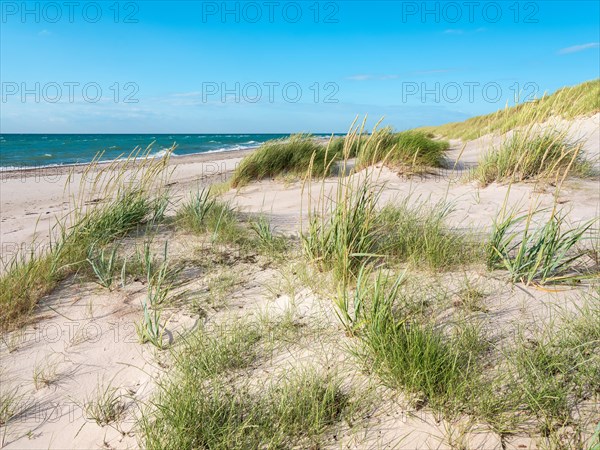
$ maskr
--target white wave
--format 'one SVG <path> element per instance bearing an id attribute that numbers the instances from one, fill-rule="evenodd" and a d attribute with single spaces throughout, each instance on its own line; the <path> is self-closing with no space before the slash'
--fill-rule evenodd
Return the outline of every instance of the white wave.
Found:
<path id="1" fill-rule="evenodd" d="M 154 154 L 150 155 L 150 157 L 154 158 L 158 158 L 163 157 L 169 153 L 169 150 L 167 149 L 162 149 L 160 150 Z M 171 152 L 171 156 L 179 156 L 172 152 Z"/>

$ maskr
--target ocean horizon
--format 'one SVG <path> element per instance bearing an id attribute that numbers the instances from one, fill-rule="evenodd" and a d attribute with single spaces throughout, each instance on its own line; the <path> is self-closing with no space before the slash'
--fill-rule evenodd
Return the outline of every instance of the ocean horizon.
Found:
<path id="1" fill-rule="evenodd" d="M 159 156 L 176 144 L 174 155 L 178 156 L 230 151 L 256 148 L 266 141 L 289 137 L 291 133 L 285 134 L 236 134 L 232 133 L 228 134 L 21 134 L 11 133 L 9 134 L 0 134 L 0 171 L 15 170 L 88 163 L 100 155 L 100 161 L 111 161 L 128 155 L 137 148 L 146 149 L 150 146 L 150 155 Z M 331 136 L 328 134 L 313 134 L 317 136 Z"/>

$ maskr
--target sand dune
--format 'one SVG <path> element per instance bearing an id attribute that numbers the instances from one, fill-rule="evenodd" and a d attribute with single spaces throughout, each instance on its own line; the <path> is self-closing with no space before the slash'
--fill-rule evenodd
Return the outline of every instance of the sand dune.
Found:
<path id="1" fill-rule="evenodd" d="M 168 352 L 160 352 L 150 345 L 139 345 L 135 329 L 146 287 L 142 279 L 110 292 L 93 283 L 71 276 L 43 300 L 32 321 L 23 329 L 3 334 L 1 349 L 3 387 L 18 387 L 26 406 L 20 415 L 0 431 L 0 439 L 7 448 L 136 448 L 139 444 L 135 420 L 141 407 L 150 399 L 158 378 L 169 374 L 173 363 Z M 163 241 L 169 240 L 170 257 L 187 261 L 185 268 L 187 280 L 172 293 L 202 299 L 196 309 L 175 304 L 166 311 L 168 338 L 175 343 L 205 320 L 214 321 L 236 315 L 256 318 L 266 311 L 277 317 L 291 310 L 298 323 L 310 328 L 314 317 L 331 325 L 317 346 L 310 335 L 304 335 L 289 354 L 282 350 L 255 373 L 283 370 L 297 361 L 335 358 L 335 345 L 343 334 L 328 303 L 306 288 L 299 288 L 295 296 L 279 292 L 288 275 L 300 271 L 299 267 L 275 267 L 259 256 L 250 260 L 237 259 L 217 246 L 213 252 L 230 261 L 209 266 L 193 265 L 212 251 L 191 234 L 162 230 L 155 240 L 154 249 L 159 255 Z M 405 176 L 385 167 L 377 168 L 377 182 L 384 185 L 382 204 L 410 196 L 412 200 L 449 201 L 454 207 L 448 219 L 453 227 L 486 231 L 505 201 L 525 212 L 534 203 L 550 209 L 557 199 L 572 225 L 600 217 L 600 194 L 598 179 L 567 179 L 556 198 L 556 186 L 531 183 L 492 184 L 484 188 L 464 179 L 469 168 L 476 165 L 482 154 L 501 141 L 500 136 L 486 136 L 466 143 L 452 140 L 447 167 L 425 175 Z M 68 213 L 83 171 L 75 170 L 69 185 L 73 190 L 65 189 L 68 171 L 55 168 L 45 172 L 1 173 L 1 234 L 2 256 L 6 261 L 21 246 L 48 244 L 50 228 L 56 219 Z M 395 394 L 387 391 L 380 397 L 385 399 L 361 429 L 343 428 L 327 444 L 328 448 L 392 448 L 400 442 L 399 448 L 452 448 L 448 430 L 461 430 L 461 423 L 448 423 L 425 409 L 403 407 Z M 554 291 L 510 286 L 498 280 L 487 280 L 491 296 L 484 322 L 490 331 L 511 330 L 551 320 L 557 308 L 573 308 L 572 301 L 588 287 Z M 271 180 L 258 182 L 224 194 L 242 213 L 266 213 L 277 231 L 294 237 L 306 222 L 309 193 L 300 181 Z M 181 199 L 198 188 L 227 180 L 244 154 L 218 154 L 202 157 L 173 158 L 171 216 Z M 559 124 L 572 130 L 571 137 L 584 140 L 584 153 L 599 169 L 600 141 L 600 114 Z M 535 437 L 517 434 L 502 442 L 492 429 L 467 429 L 469 448 L 537 448 Z M 114 424 L 100 426 L 89 417 L 88 406 L 102 388 L 118 390 L 120 417 Z M 237 280 L 222 293 L 212 281 L 224 274 Z M 439 275 L 452 292 L 457 275 Z M 334 176 L 324 184 L 333 193 L 337 184 Z M 483 274 L 470 271 L 469 276 L 478 279 Z M 359 376 L 358 385 L 366 380 Z"/>

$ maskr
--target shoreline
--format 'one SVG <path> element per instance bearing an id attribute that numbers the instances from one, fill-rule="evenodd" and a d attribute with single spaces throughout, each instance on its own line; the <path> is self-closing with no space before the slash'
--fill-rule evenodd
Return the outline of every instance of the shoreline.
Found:
<path id="1" fill-rule="evenodd" d="M 5 170 L 0 170 L 0 178 L 2 181 L 12 179 L 33 177 L 42 175 L 61 176 L 69 173 L 78 174 L 82 173 L 93 161 L 83 163 L 63 164 L 17 168 Z M 213 151 L 183 155 L 171 155 L 169 159 L 169 166 L 175 166 L 179 164 L 183 164 L 202 163 L 241 158 L 246 156 L 260 147 L 254 147 L 252 148 L 231 150 Z M 102 166 L 115 163 L 120 159 L 112 159 L 114 160 L 99 161 L 98 164 Z M 159 158 L 163 156 L 154 156 L 154 158 Z"/>
<path id="2" fill-rule="evenodd" d="M 244 157 L 271 140 L 268 140 L 252 146 L 243 148 L 235 148 L 229 149 L 225 148 L 181 155 L 173 153 L 170 157 L 169 164 L 174 160 L 180 161 L 184 164 L 199 162 L 211 162 L 217 160 L 223 160 Z M 31 166 L 0 166 L 0 179 L 14 179 L 16 174 L 32 174 L 38 174 L 45 171 L 52 172 L 53 175 L 63 175 L 73 171 L 74 174 L 81 173 L 81 168 L 88 167 L 93 161 L 73 163 L 60 163 Z M 95 164 L 101 165 L 112 164 L 128 158 L 127 154 L 124 153 L 116 158 L 97 161 Z M 318 135 L 314 135 L 315 140 L 323 143 L 327 143 L 331 137 Z M 163 149 L 156 154 L 147 156 L 153 158 L 162 158 Z M 337 137 L 344 136 L 333 134 Z"/>
<path id="3" fill-rule="evenodd" d="M 93 161 L 77 163 L 53 164 L 34 166 L 25 166 L 17 168 L 13 166 L 6 166 L 6 169 L 0 166 L 0 180 L 9 179 L 22 177 L 26 178 L 30 175 L 38 175 L 42 172 L 47 171 L 56 176 L 72 173 L 77 174 L 83 172 L 83 169 L 90 165 Z M 265 143 L 270 141 L 266 141 L 255 146 L 238 149 L 222 149 L 203 152 L 186 154 L 182 155 L 172 154 L 169 160 L 169 165 L 171 165 L 176 161 L 183 164 L 211 162 L 238 158 L 246 156 L 259 148 Z M 96 164 L 101 165 L 112 164 L 127 158 L 126 155 L 118 158 L 99 161 Z M 328 142 L 330 138 L 322 136 L 315 136 L 315 140 L 324 144 Z M 155 158 L 159 158 L 163 156 L 156 154 L 148 157 Z"/>

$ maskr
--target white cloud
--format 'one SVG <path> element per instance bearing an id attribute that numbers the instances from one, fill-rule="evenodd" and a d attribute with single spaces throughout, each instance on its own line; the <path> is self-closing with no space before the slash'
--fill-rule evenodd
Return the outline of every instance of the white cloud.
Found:
<path id="1" fill-rule="evenodd" d="M 600 47 L 600 43 L 596 42 L 592 43 L 588 43 L 564 48 L 558 51 L 558 54 L 562 54 L 560 55 L 575 53 L 583 51 L 594 48 L 596 48 Z"/>
<path id="2" fill-rule="evenodd" d="M 357 74 L 359 75 L 354 75 L 347 77 L 348 80 L 359 81 L 363 81 L 373 79 L 374 77 L 373 75 L 363 74 Z"/>

